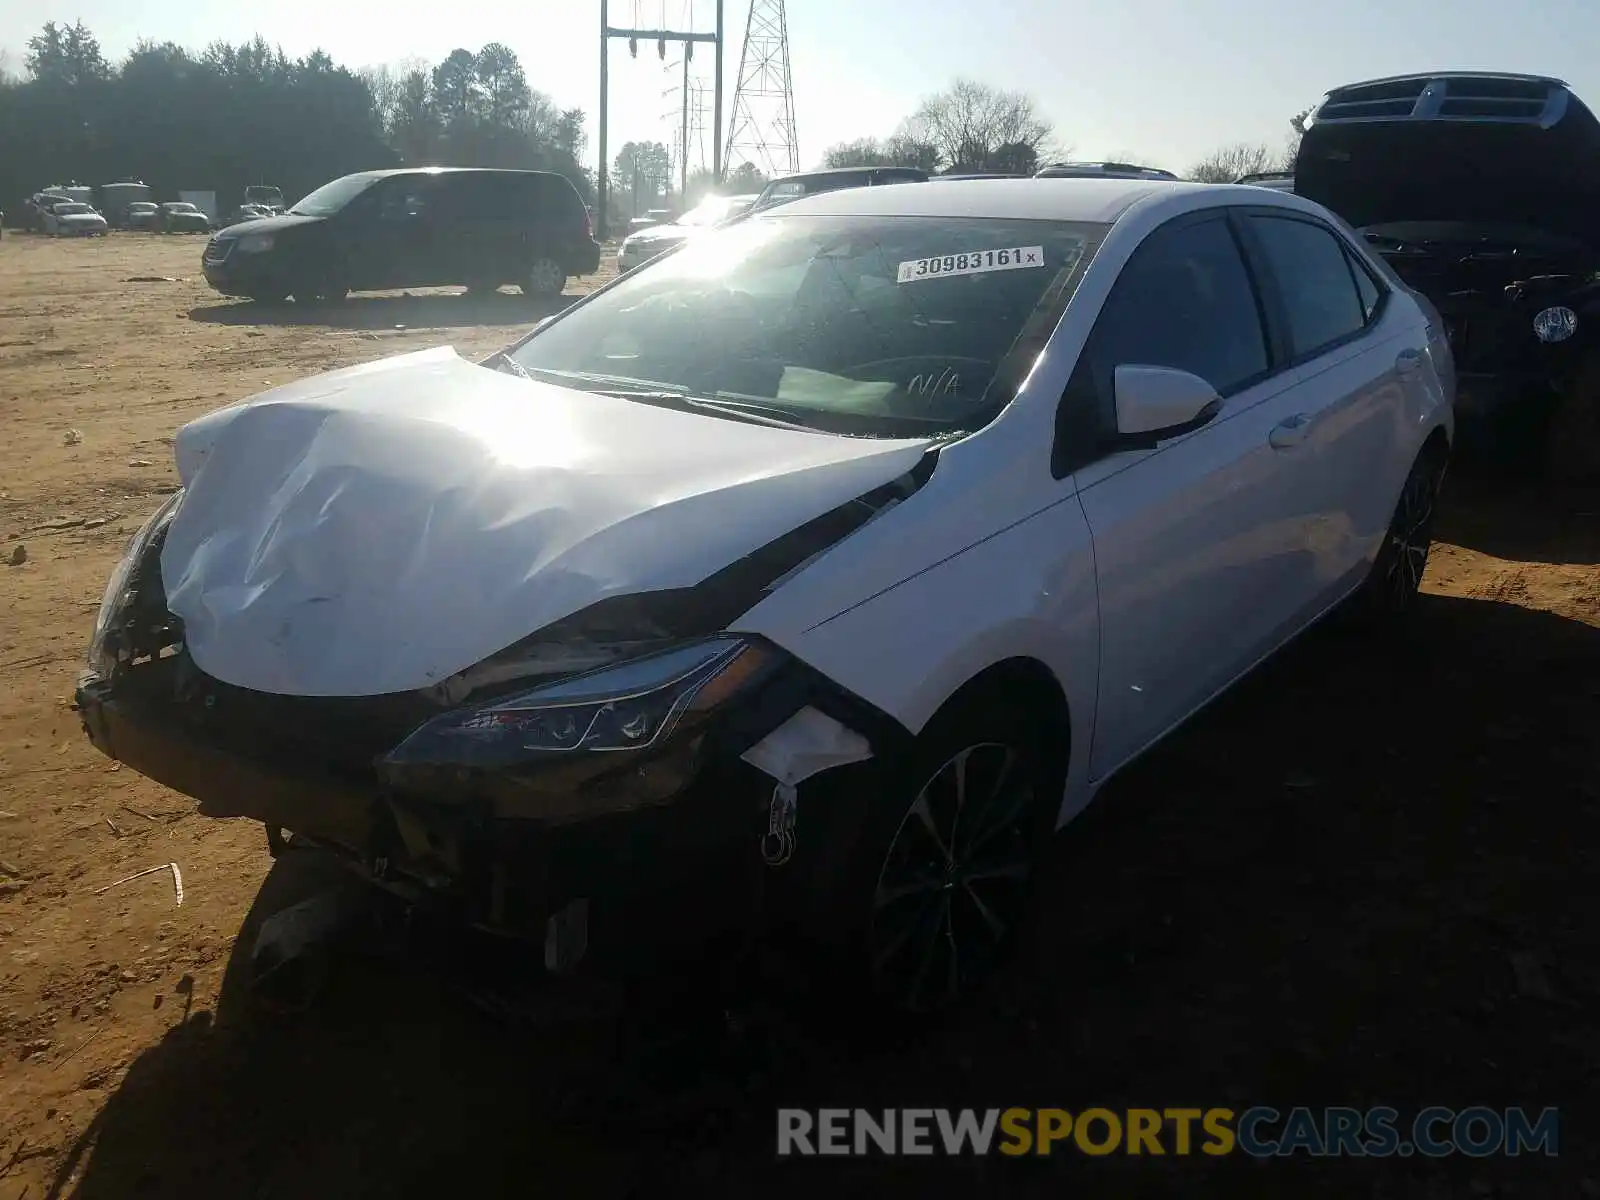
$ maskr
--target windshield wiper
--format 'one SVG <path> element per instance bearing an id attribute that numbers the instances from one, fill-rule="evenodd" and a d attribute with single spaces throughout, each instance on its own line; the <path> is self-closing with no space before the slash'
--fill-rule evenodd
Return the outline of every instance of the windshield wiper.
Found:
<path id="1" fill-rule="evenodd" d="M 755 423 L 777 427 L 817 432 L 816 427 L 797 420 L 793 411 L 777 406 L 759 404 L 730 398 L 721 392 L 712 397 L 689 396 L 685 398 L 688 403 L 697 408 L 713 411 Z"/>
<path id="2" fill-rule="evenodd" d="M 528 369 L 508 358 L 522 377 L 532 379 L 544 378 L 559 385 L 617 398 L 713 411 L 725 416 L 758 424 L 813 431 L 813 427 L 794 420 L 793 414 L 787 410 L 725 399 L 721 396 L 705 397 L 693 395 L 686 386 L 633 379 L 629 377 L 541 368 Z"/>
<path id="3" fill-rule="evenodd" d="M 608 374 L 540 368 L 527 368 L 517 363 L 517 370 L 526 378 L 546 381 L 580 390 L 629 398 L 647 398 L 658 397 L 681 398 L 688 394 L 688 389 L 680 386 Z"/>

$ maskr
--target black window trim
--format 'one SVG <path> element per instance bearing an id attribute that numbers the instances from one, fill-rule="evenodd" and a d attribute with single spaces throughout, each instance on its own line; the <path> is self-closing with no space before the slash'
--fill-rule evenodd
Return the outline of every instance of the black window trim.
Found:
<path id="1" fill-rule="evenodd" d="M 1228 419 L 1227 400 L 1262 384 L 1287 369 L 1286 325 L 1273 320 L 1257 264 L 1243 238 L 1236 206 L 1213 206 L 1177 215 L 1149 231 L 1122 265 L 1086 338 L 1057 407 L 1051 451 L 1051 475 L 1058 481 L 1126 447 L 1115 432 L 1115 402 L 1095 358 L 1096 338 L 1118 283 L 1139 254 L 1156 235 L 1217 221 L 1225 226 L 1235 247 L 1252 294 L 1267 361 L 1265 369 L 1218 392 L 1225 405 L 1217 420 Z"/>
<path id="2" fill-rule="evenodd" d="M 1355 254 L 1347 239 L 1336 228 L 1312 215 L 1291 209 L 1272 206 L 1242 206 L 1231 210 L 1244 251 L 1253 261 L 1253 275 L 1260 280 L 1266 297 L 1269 318 L 1278 329 L 1284 356 L 1275 373 L 1292 370 L 1368 336 L 1380 322 L 1387 309 L 1391 291 Z M 1291 327 L 1281 282 L 1261 241 L 1250 223 L 1255 218 L 1287 220 L 1305 224 L 1328 234 L 1343 253 L 1348 270 L 1352 272 L 1350 282 L 1363 314 L 1363 324 L 1357 329 L 1297 355 L 1292 353 Z M 1357 269 L 1362 270 L 1379 290 L 1379 296 L 1370 316 L 1366 313 L 1354 274 Z"/>

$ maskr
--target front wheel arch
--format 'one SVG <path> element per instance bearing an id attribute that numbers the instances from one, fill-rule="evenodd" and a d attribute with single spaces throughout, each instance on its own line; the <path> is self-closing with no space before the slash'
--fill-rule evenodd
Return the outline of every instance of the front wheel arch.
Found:
<path id="1" fill-rule="evenodd" d="M 1020 656 L 993 664 L 956 689 L 915 736 L 861 765 L 827 773 L 800 789 L 795 859 L 769 877 L 770 915 L 811 950 L 824 974 L 842 970 L 845 996 L 861 998 L 868 981 L 866 958 L 872 916 L 871 899 L 895 835 L 931 764 L 967 737 L 986 742 L 1015 733 L 1018 745 L 1033 748 L 1040 761 L 1037 796 L 1025 819 L 1036 854 L 1054 832 L 1070 758 L 1070 714 L 1065 692 L 1049 668 L 1037 660 Z"/>

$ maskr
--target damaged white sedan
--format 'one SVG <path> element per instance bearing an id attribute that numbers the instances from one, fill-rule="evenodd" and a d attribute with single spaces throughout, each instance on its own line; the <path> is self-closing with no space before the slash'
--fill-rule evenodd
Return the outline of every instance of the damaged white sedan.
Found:
<path id="1" fill-rule="evenodd" d="M 711 233 L 581 301 L 482 365 L 441 348 L 284 385 L 192 423 L 175 442 L 182 487 L 137 534 L 108 586 L 77 700 L 91 739 L 105 753 L 198 800 L 202 813 L 261 820 L 275 849 L 300 840 L 335 851 L 378 884 L 479 926 L 542 939 L 549 965 L 731 919 L 797 933 L 903 1006 L 935 1007 L 968 991 L 1020 918 L 1033 856 L 1110 775 L 1325 612 L 1348 599 L 1375 616 L 1410 610 L 1428 551 L 1432 511 L 1452 435 L 1453 366 L 1434 316 L 1335 219 L 1290 193 L 1144 180 L 1015 180 L 827 193 Z"/>

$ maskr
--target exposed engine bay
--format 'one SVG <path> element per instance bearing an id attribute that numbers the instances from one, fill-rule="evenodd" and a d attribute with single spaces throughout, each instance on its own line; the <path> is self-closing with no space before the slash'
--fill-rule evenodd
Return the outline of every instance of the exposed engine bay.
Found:
<path id="1" fill-rule="evenodd" d="M 1588 343 L 1588 321 L 1600 316 L 1600 286 L 1595 273 L 1600 261 L 1589 247 L 1573 238 L 1533 227 L 1455 222 L 1392 222 L 1366 227 L 1361 231 L 1407 284 L 1427 297 L 1443 317 L 1459 371 L 1466 375 L 1522 370 L 1550 374 L 1565 370 L 1573 348 Z M 1541 316 L 1551 310 L 1559 311 L 1541 322 Z"/>

